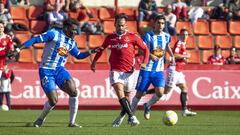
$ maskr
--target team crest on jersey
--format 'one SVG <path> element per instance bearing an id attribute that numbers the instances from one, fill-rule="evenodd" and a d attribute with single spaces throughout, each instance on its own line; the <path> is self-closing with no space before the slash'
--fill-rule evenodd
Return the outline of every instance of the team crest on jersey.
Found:
<path id="1" fill-rule="evenodd" d="M 161 58 L 165 53 L 165 51 L 158 46 L 157 48 L 153 50 L 153 54 L 158 57 Z"/>
<path id="2" fill-rule="evenodd" d="M 130 42 L 129 37 L 125 37 L 124 40 L 125 42 L 129 42 L 129 40 Z"/>
<path id="3" fill-rule="evenodd" d="M 65 46 L 63 47 L 59 47 L 57 51 L 60 56 L 66 56 L 68 52 L 67 48 Z"/>

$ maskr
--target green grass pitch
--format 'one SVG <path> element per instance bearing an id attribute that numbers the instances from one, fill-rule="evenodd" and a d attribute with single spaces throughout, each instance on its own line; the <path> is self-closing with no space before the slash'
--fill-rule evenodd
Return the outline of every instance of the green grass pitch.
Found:
<path id="1" fill-rule="evenodd" d="M 45 122 L 41 128 L 27 127 L 28 123 L 33 122 L 41 112 L 40 110 L 12 110 L 8 112 L 0 111 L 0 135 L 240 135 L 240 111 L 197 111 L 198 115 L 194 117 L 182 117 L 180 111 L 177 111 L 179 119 L 177 124 L 170 127 L 163 125 L 162 121 L 163 111 L 152 111 L 150 120 L 145 120 L 143 117 L 143 112 L 138 110 L 137 115 L 140 122 L 140 125 L 133 127 L 127 124 L 127 120 L 126 117 L 121 127 L 117 128 L 112 128 L 111 123 L 113 120 L 119 113 L 117 110 L 113 111 L 108 110 L 104 111 L 94 110 L 79 110 L 77 118 L 77 122 L 84 127 L 80 129 L 72 128 L 67 127 L 69 116 L 68 110 L 53 110 L 48 116 Z"/>

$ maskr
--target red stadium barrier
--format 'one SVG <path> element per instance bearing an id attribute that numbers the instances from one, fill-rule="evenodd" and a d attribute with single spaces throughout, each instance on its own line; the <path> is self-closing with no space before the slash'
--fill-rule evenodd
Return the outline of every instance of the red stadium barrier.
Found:
<path id="1" fill-rule="evenodd" d="M 189 98 L 188 102 L 189 106 L 193 109 L 205 109 L 209 110 L 216 109 L 221 109 L 240 110 L 240 106 L 239 102 L 240 96 L 240 89 L 239 82 L 240 70 L 185 70 L 184 73 L 185 73 L 188 86 L 189 90 L 188 98 Z M 79 92 L 79 103 L 80 109 L 119 109 L 119 103 L 113 89 L 110 85 L 108 76 L 109 70 L 99 70 L 94 73 L 88 70 L 70 70 L 70 74 L 71 73 L 76 83 L 77 89 Z M 36 69 L 27 70 L 19 69 L 15 69 L 15 73 L 16 77 L 12 85 L 11 102 L 14 109 L 21 108 L 21 109 L 28 108 L 37 108 L 42 107 L 43 103 L 47 100 L 46 97 L 41 88 L 38 76 L 38 70 Z M 154 107 L 154 109 L 162 109 L 171 108 L 180 109 L 179 89 L 174 89 L 173 91 L 163 97 Z M 68 102 L 68 96 L 64 93 L 58 90 L 59 97 L 58 108 L 67 108 Z M 152 96 L 148 95 L 140 101 L 140 106 Z"/>

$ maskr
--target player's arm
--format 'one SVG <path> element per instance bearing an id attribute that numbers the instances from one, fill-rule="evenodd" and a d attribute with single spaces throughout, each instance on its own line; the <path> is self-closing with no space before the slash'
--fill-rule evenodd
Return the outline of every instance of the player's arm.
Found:
<path id="1" fill-rule="evenodd" d="M 17 48 L 16 49 L 17 52 L 19 53 L 21 49 L 28 47 L 29 47 L 34 44 L 37 43 L 48 42 L 54 39 L 55 35 L 54 31 L 50 30 L 44 33 L 34 37 L 28 40 L 21 45 Z"/>
<path id="2" fill-rule="evenodd" d="M 109 42 L 110 40 L 109 36 L 107 36 L 104 41 L 102 45 L 99 49 L 99 50 L 96 54 L 92 62 L 90 67 L 93 72 L 95 72 L 95 67 L 97 60 L 101 57 L 102 53 L 105 49 L 106 48 L 109 46 Z"/>
<path id="3" fill-rule="evenodd" d="M 77 46 L 75 46 L 69 53 L 73 56 L 78 59 L 83 59 L 89 56 L 90 55 L 100 51 L 100 47 L 97 47 L 93 49 L 89 49 L 89 51 L 84 52 L 80 52 L 77 48 Z"/>
<path id="4" fill-rule="evenodd" d="M 148 62 L 149 56 L 150 55 L 148 47 L 147 47 L 143 41 L 139 36 L 135 35 L 136 36 L 135 40 L 136 38 L 136 43 L 135 43 L 144 53 L 144 59 L 142 64 L 141 65 L 142 68 L 145 68 Z"/>

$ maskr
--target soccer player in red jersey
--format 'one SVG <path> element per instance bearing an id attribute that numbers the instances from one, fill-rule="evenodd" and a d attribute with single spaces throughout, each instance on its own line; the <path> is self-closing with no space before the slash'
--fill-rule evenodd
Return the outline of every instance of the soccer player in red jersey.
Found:
<path id="1" fill-rule="evenodd" d="M 5 63 L 6 56 L 8 53 L 8 51 L 14 51 L 14 46 L 12 40 L 10 36 L 4 33 L 4 22 L 0 21 L 0 77 L 2 74 L 2 70 Z"/>
<path id="2" fill-rule="evenodd" d="M 135 116 L 134 116 L 131 108 L 129 102 L 128 98 L 130 93 L 128 88 L 126 88 L 128 82 L 134 71 L 135 57 L 135 46 L 136 46 L 141 49 L 144 53 L 144 61 L 142 65 L 141 64 L 141 68 L 145 68 L 148 61 L 149 56 L 149 52 L 146 45 L 144 45 L 144 44 L 140 37 L 135 34 L 131 33 L 127 31 L 127 21 L 128 17 L 124 14 L 117 14 L 115 17 L 115 29 L 116 31 L 112 34 L 108 35 L 102 45 L 102 50 L 96 54 L 93 61 L 91 65 L 91 70 L 95 71 L 95 66 L 97 61 L 101 55 L 103 50 L 110 46 L 111 50 L 111 54 L 109 59 L 110 67 L 110 81 L 116 93 L 123 110 L 123 114 L 127 113 L 129 117 L 128 122 L 130 125 L 134 126 L 139 124 L 139 122 Z M 117 124 L 114 122 L 112 126 L 117 127 L 121 124 Z M 122 123 L 121 119 L 120 122 L 118 118 L 118 122 Z"/>

